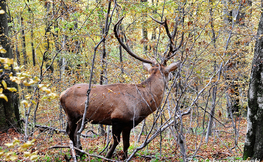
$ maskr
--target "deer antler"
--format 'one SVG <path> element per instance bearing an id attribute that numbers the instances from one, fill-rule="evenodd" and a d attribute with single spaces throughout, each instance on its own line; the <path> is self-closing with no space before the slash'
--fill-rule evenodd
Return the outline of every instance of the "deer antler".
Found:
<path id="1" fill-rule="evenodd" d="M 175 47 L 174 39 L 177 33 L 178 20 L 177 22 L 176 20 L 176 23 L 173 33 L 171 34 L 168 27 L 167 19 L 165 18 L 166 19 L 162 22 L 157 20 L 150 16 L 153 20 L 161 25 L 162 25 L 166 28 L 165 29 L 170 41 L 169 46 L 169 51 L 166 56 L 164 53 L 163 64 L 166 65 L 166 62 L 174 56 L 176 55 L 176 50 L 177 52 L 182 45 L 183 43 L 184 33 L 183 31 L 181 41 L 178 47 Z"/>
<path id="2" fill-rule="evenodd" d="M 119 27 L 119 26 L 121 22 L 124 18 L 124 16 L 120 18 L 116 24 L 115 23 L 114 30 L 115 36 L 120 44 L 127 52 L 128 53 L 133 57 L 134 57 L 134 58 L 146 63 L 155 64 L 155 62 L 150 60 L 147 60 L 138 56 L 133 52 L 131 50 L 128 45 L 125 45 L 120 38 Z M 125 38 L 125 33 L 124 36 Z"/>

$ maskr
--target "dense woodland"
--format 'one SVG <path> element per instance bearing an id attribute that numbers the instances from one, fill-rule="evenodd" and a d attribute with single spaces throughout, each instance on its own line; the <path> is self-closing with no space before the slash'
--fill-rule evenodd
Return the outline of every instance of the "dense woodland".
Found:
<path id="1" fill-rule="evenodd" d="M 1 85 L 0 94 L 1 102 L 8 102 L 8 96 L 4 95 L 7 90 L 19 95 L 19 109 L 21 130 L 17 129 L 7 130 L 5 126 L 12 127 L 10 123 L 0 124 L 3 131 L 0 136 L 0 157 L 7 160 L 17 160 L 68 161 L 71 155 L 70 142 L 65 132 L 66 126 L 66 116 L 59 102 L 59 95 L 63 91 L 76 83 L 108 84 L 119 83 L 140 83 L 148 77 L 148 73 L 143 67 L 141 62 L 128 55 L 118 42 L 113 31 L 114 25 L 121 17 L 125 16 L 120 26 L 122 40 L 128 44 L 134 53 L 141 57 L 161 63 L 164 55 L 169 50 L 171 41 L 165 27 L 152 19 L 167 23 L 169 30 L 175 36 L 172 42 L 176 47 L 180 46 L 168 63 L 180 61 L 181 65 L 175 72 L 168 83 L 162 103 L 158 110 L 150 115 L 131 131 L 131 143 L 128 154 L 128 160 L 137 161 L 178 161 L 215 159 L 220 160 L 239 160 L 243 158 L 246 129 L 246 120 L 248 105 L 248 94 L 251 66 L 254 54 L 255 41 L 262 36 L 257 34 L 261 12 L 261 1 L 257 0 L 136 0 L 129 1 L 125 0 L 13 0 L 6 2 L 6 9 L 4 13 L 0 7 L 0 14 L 7 14 L 8 26 L 8 39 L 10 51 L 6 51 L 0 44 L 1 62 Z M 111 139 L 111 126 L 95 125 L 87 123 L 81 138 L 83 150 L 90 155 L 83 161 L 95 161 L 102 160 L 105 155 Z M 111 160 L 122 160 L 122 143 L 117 148 Z M 3 77 L 7 73 L 11 81 L 18 85 L 10 85 Z M 5 56 L 6 52 L 11 53 L 10 57 Z"/>

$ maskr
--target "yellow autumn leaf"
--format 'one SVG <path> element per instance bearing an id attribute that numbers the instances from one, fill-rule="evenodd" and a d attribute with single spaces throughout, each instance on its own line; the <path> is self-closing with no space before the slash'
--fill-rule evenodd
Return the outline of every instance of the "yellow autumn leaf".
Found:
<path id="1" fill-rule="evenodd" d="M 55 93 L 50 93 L 48 96 L 51 98 L 49 99 L 54 99 L 58 97 L 60 97 Z"/>
<path id="2" fill-rule="evenodd" d="M 29 79 L 31 80 L 27 83 L 31 85 L 36 83 L 38 81 L 34 81 L 33 79 Z"/>
<path id="3" fill-rule="evenodd" d="M 17 71 L 21 69 L 18 65 L 17 62 L 14 62 L 13 65 L 14 70 Z"/>
<path id="4" fill-rule="evenodd" d="M 30 152 L 24 152 L 24 157 L 28 157 L 32 154 Z"/>
<path id="5" fill-rule="evenodd" d="M 36 151 L 31 153 L 31 155 L 37 155 L 38 154 L 38 150 L 36 150 Z"/>
<path id="6" fill-rule="evenodd" d="M 130 81 L 132 79 L 130 77 L 125 74 L 123 74 L 123 78 L 124 77 L 126 81 Z"/>
<path id="7" fill-rule="evenodd" d="M 14 154 L 14 152 L 7 152 L 6 155 L 7 158 Z"/>
<path id="8" fill-rule="evenodd" d="M 35 75 L 33 79 L 37 82 L 42 81 L 36 76 Z"/>
<path id="9" fill-rule="evenodd" d="M 18 66 L 14 66 L 14 70 L 16 71 L 20 70 L 20 67 Z"/>
<path id="10" fill-rule="evenodd" d="M 36 101 L 32 100 L 31 102 L 34 104 L 37 104 Z"/>
<path id="11" fill-rule="evenodd" d="M 5 90 L 7 87 L 7 83 L 3 80 L 2 79 L 2 84 Z"/>
<path id="12" fill-rule="evenodd" d="M 13 59 L 7 58 L 5 59 L 5 63 L 6 63 L 10 65 L 14 63 Z"/>
<path id="13" fill-rule="evenodd" d="M 5 54 L 7 52 L 0 44 L 0 53 Z M 1 62 L 2 62 L 2 61 L 1 60 Z"/>
<path id="14" fill-rule="evenodd" d="M 30 84 L 25 80 L 24 79 L 23 84 L 26 86 L 30 86 L 32 84 Z"/>
<path id="15" fill-rule="evenodd" d="M 28 93 L 26 96 L 25 94 L 25 98 L 29 100 L 31 97 L 30 93 L 29 95 Z"/>
<path id="16" fill-rule="evenodd" d="M 19 84 L 21 83 L 21 81 L 18 77 L 10 76 L 10 80 L 13 82 L 17 82 L 15 83 Z"/>
<path id="17" fill-rule="evenodd" d="M 19 145 L 20 141 L 20 140 L 15 137 L 13 143 L 15 145 Z"/>
<path id="18" fill-rule="evenodd" d="M 4 69 L 9 69 L 10 67 L 8 64 L 4 64 Z"/>
<path id="19" fill-rule="evenodd" d="M 30 157 L 30 161 L 31 159 L 33 161 L 38 159 L 38 155 L 33 155 Z"/>
<path id="20" fill-rule="evenodd" d="M 12 87 L 7 87 L 7 89 L 11 92 L 16 92 L 18 90 L 16 88 Z"/>
<path id="21" fill-rule="evenodd" d="M 8 158 L 12 161 L 17 161 L 18 160 L 18 156 L 17 155 L 13 155 Z"/>
<path id="22" fill-rule="evenodd" d="M 23 100 L 22 99 L 21 104 L 24 104 L 25 108 L 26 107 L 29 105 L 27 100 Z"/>
<path id="23" fill-rule="evenodd" d="M 13 143 L 5 143 L 4 145 L 11 148 L 15 146 L 14 145 Z"/>
<path id="24" fill-rule="evenodd" d="M 51 94 L 51 90 L 45 87 L 41 88 L 41 90 L 42 90 L 49 94 L 50 92 Z"/>
<path id="25" fill-rule="evenodd" d="M 3 93 L 3 88 L 0 88 L 0 93 Z"/>
<path id="26" fill-rule="evenodd" d="M 29 141 L 20 146 L 23 148 L 27 148 L 33 145 L 33 142 Z"/>
<path id="27" fill-rule="evenodd" d="M 56 91 L 56 87 L 52 87 L 51 90 L 52 92 Z"/>
<path id="28" fill-rule="evenodd" d="M 0 151 L 0 156 L 1 158 L 4 154 L 4 151 Z"/>
<path id="29" fill-rule="evenodd" d="M 0 60 L 2 63 L 9 64 L 9 65 L 14 63 L 13 59 L 0 57 Z M 1 50 L 1 45 L 0 48 Z M 3 49 L 3 48 L 2 47 L 2 49 Z"/>
<path id="30" fill-rule="evenodd" d="M 38 84 L 38 88 L 42 88 L 44 85 L 45 84 Z"/>
<path id="31" fill-rule="evenodd" d="M 0 14 L 4 14 L 5 12 L 2 8 L 0 11 Z"/>
<path id="32" fill-rule="evenodd" d="M 42 100 L 48 99 L 48 96 L 44 95 L 43 96 L 41 99 Z"/>
<path id="33" fill-rule="evenodd" d="M 6 102 L 8 102 L 8 98 L 6 97 L 7 96 L 2 93 L 0 93 L 0 98 L 2 98 L 6 100 Z"/>

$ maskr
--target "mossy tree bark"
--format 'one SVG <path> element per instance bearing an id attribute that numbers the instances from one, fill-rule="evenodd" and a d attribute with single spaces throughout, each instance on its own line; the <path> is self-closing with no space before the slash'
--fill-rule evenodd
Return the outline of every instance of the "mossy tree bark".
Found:
<path id="1" fill-rule="evenodd" d="M 7 97 L 8 101 L 2 98 L 0 100 L 0 131 L 6 131 L 8 128 L 13 127 L 20 127 L 20 121 L 18 105 L 19 101 L 18 100 L 18 92 L 14 93 L 9 91 L 10 90 L 4 89 L 5 88 L 2 84 L 3 79 L 7 84 L 7 87 L 15 87 L 17 90 L 17 84 L 9 79 L 9 75 L 12 71 L 14 73 L 11 66 L 10 69 L 4 69 L 3 67 L 3 63 L 1 63 L 0 68 L 5 70 L 3 70 L 0 75 L 0 80 L 1 88 L 3 88 L 3 94 Z M 10 42 L 8 42 L 8 16 L 6 13 L 6 0 L 0 0 L 0 10 L 3 10 L 2 11 L 0 15 L 0 43 L 1 47 L 7 51 L 5 52 L 0 53 L 0 57 L 5 58 L 13 58 L 12 51 L 10 47 Z"/>
<path id="2" fill-rule="evenodd" d="M 263 30 L 263 11 L 261 14 L 257 34 L 257 38 L 255 46 L 253 62 L 252 61 L 252 66 L 248 95 L 248 103 L 247 126 L 247 133 L 244 148 L 243 158 L 246 159 L 249 157 L 252 159 L 258 159 L 263 160 L 263 36 L 262 38 Z M 261 0 L 261 5 L 263 8 L 263 0 Z"/>

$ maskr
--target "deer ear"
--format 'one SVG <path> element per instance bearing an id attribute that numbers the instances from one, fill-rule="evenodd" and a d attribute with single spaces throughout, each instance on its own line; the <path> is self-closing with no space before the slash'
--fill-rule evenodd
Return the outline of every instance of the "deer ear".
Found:
<path id="1" fill-rule="evenodd" d="M 150 71 L 151 67 L 152 68 L 151 64 L 145 63 L 143 63 L 143 67 L 147 70 Z"/>
<path id="2" fill-rule="evenodd" d="M 169 65 L 166 67 L 165 68 L 165 69 L 168 73 L 173 71 L 177 69 L 180 65 L 180 62 L 175 62 L 177 63 L 173 63 Z"/>

